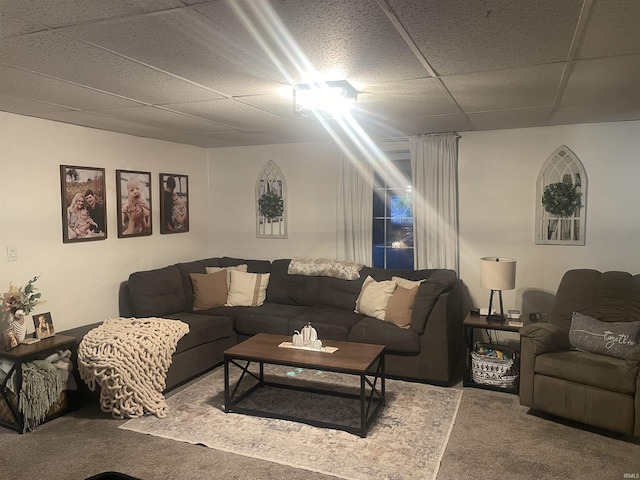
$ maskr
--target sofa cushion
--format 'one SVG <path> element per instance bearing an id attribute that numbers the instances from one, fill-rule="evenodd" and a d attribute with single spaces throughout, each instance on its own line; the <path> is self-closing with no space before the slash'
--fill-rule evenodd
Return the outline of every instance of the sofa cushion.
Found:
<path id="1" fill-rule="evenodd" d="M 359 272 L 363 266 L 362 264 L 350 261 L 329 259 L 325 258 L 295 258 L 290 263 L 288 269 L 288 273 L 293 274 L 309 276 L 324 276 L 348 280 L 355 280 L 360 278 Z"/>
<path id="2" fill-rule="evenodd" d="M 136 272 L 130 275 L 128 285 L 135 311 L 136 317 L 162 317 L 171 314 L 184 311 L 186 303 L 181 276 L 178 269 L 174 266 L 169 266 L 164 268 L 147 271 Z"/>
<path id="3" fill-rule="evenodd" d="M 569 332 L 569 341 L 572 348 L 588 352 L 611 356 L 625 360 L 638 344 L 638 340 L 640 333 L 640 322 L 605 322 L 574 311 Z"/>
<path id="4" fill-rule="evenodd" d="M 352 327 L 348 337 L 349 341 L 365 343 L 385 345 L 389 353 L 393 352 L 397 353 L 414 354 L 420 353 L 419 336 L 417 333 L 410 329 L 399 328 L 393 324 L 387 323 L 371 317 L 365 317 Z"/>
<path id="5" fill-rule="evenodd" d="M 238 334 L 247 335 L 254 335 L 260 333 L 266 333 L 284 335 L 289 335 L 289 320 L 309 310 L 309 306 L 299 306 L 267 303 L 257 307 L 223 307 L 226 309 L 230 309 L 234 318 L 235 329 Z"/>
<path id="6" fill-rule="evenodd" d="M 243 264 L 247 264 L 248 268 L 248 272 L 255 273 L 270 273 L 271 269 L 271 262 L 266 260 L 255 260 L 241 259 L 229 257 L 220 257 L 220 266 L 224 267 L 235 266 Z"/>
<path id="7" fill-rule="evenodd" d="M 269 280 L 270 273 L 247 273 L 236 270 L 230 270 L 231 277 L 226 306 L 258 306 L 263 304 L 266 298 L 266 291 Z"/>
<path id="8" fill-rule="evenodd" d="M 190 276 L 193 288 L 194 301 L 193 304 L 193 311 L 202 310 L 218 306 L 222 306 L 226 304 L 228 291 L 227 280 L 227 271 L 221 270 L 215 273 L 200 274 L 198 273 L 191 273 Z"/>
<path id="9" fill-rule="evenodd" d="M 233 323 L 230 317 L 205 315 L 185 312 L 165 316 L 165 318 L 173 319 L 183 321 L 189 325 L 189 333 L 178 342 L 175 354 L 177 354 L 203 344 L 234 336 Z"/>
<path id="10" fill-rule="evenodd" d="M 317 300 L 317 304 L 336 307 L 347 310 L 353 310 L 355 307 L 355 303 L 365 279 L 366 275 L 357 280 L 345 280 L 328 277 L 320 277 L 320 283 Z"/>
<path id="11" fill-rule="evenodd" d="M 639 368 L 629 368 L 624 360 L 619 359 L 609 356 L 577 351 L 565 351 L 544 354 L 536 357 L 535 364 L 535 373 L 564 380 L 583 385 L 587 385 L 609 391 L 613 391 L 629 395 L 636 394 L 636 381 Z"/>
<path id="12" fill-rule="evenodd" d="M 319 277 L 312 277 L 288 274 L 289 259 L 280 259 L 272 261 L 271 270 L 271 274 L 267 291 L 267 301 L 280 304 L 299 305 L 314 305 L 317 301 L 318 291 L 320 283 Z"/>
<path id="13" fill-rule="evenodd" d="M 426 324 L 433 307 L 441 294 L 453 288 L 458 280 L 456 273 L 452 270 L 441 269 L 443 270 L 435 270 L 418 288 L 413 307 L 411 325 L 412 330 L 419 334 L 424 333 Z"/>
<path id="14" fill-rule="evenodd" d="M 206 274 L 206 264 L 211 263 L 219 263 L 217 259 L 208 259 L 206 260 L 178 263 L 175 265 L 179 270 L 181 277 L 185 300 L 185 310 L 190 311 L 193 309 L 193 300 L 194 302 L 193 290 L 190 273 Z"/>
<path id="15" fill-rule="evenodd" d="M 409 289 L 398 285 L 388 302 L 385 314 L 384 321 L 401 328 L 410 328 L 411 324 L 412 313 L 416 295 L 418 291 L 418 286 Z"/>
<path id="16" fill-rule="evenodd" d="M 356 301 L 355 312 L 368 316 L 384 320 L 386 312 L 387 305 L 391 297 L 397 286 L 397 284 L 392 280 L 376 282 L 372 277 L 368 276 L 362 285 L 360 293 Z"/>
<path id="17" fill-rule="evenodd" d="M 316 305 L 303 313 L 291 319 L 289 323 L 289 329 L 288 334 L 292 335 L 295 330 L 301 331 L 301 329 L 309 323 L 316 329 L 319 340 L 346 340 L 353 325 L 357 324 L 363 317 L 363 316 L 352 311 L 330 306 Z"/>

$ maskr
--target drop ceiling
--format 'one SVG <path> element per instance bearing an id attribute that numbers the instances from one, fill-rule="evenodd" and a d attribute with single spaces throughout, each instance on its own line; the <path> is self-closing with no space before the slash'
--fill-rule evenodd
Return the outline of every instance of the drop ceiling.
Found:
<path id="1" fill-rule="evenodd" d="M 281 93 L 289 86 L 307 81 L 310 71 L 330 79 L 347 78 L 359 91 L 354 118 L 374 140 L 447 131 L 474 131 L 537 126 L 640 120 L 640 2 L 634 0 L 285 0 L 276 1 L 128 0 L 0 0 L 0 110 L 93 128 L 205 147 L 241 146 L 325 140 L 329 138 L 323 122 L 293 115 L 292 98 Z"/>

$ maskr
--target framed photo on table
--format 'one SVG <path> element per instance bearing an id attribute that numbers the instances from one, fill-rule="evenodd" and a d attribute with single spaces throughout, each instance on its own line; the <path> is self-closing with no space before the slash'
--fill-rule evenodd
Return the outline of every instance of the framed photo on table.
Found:
<path id="1" fill-rule="evenodd" d="M 179 233 L 189 232 L 189 200 L 188 179 L 187 175 L 160 173 L 159 178 L 162 191 L 162 196 L 160 206 L 160 215 L 161 223 L 160 234 Z"/>
<path id="2" fill-rule="evenodd" d="M 38 314 L 32 316 L 34 322 L 35 332 L 36 338 L 41 339 L 48 338 L 54 336 L 55 332 L 51 315 L 48 311 L 47 313 Z"/>
<path id="3" fill-rule="evenodd" d="M 60 173 L 63 243 L 71 243 L 107 239 L 105 192 L 105 168 L 100 168 L 60 165 Z"/>
<path id="4" fill-rule="evenodd" d="M 151 173 L 147 172 L 120 170 L 116 170 L 117 209 L 118 213 L 118 238 L 141 236 L 147 236 L 152 234 L 152 216 L 151 187 Z"/>

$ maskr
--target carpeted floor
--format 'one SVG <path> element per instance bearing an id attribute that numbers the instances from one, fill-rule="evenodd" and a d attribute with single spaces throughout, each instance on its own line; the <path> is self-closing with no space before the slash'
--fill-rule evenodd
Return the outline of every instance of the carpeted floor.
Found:
<path id="1" fill-rule="evenodd" d="M 118 427 L 126 422 L 112 419 L 93 404 L 40 426 L 36 431 L 23 435 L 0 428 L 0 477 L 4 480 L 31 479 L 56 480 L 82 480 L 103 471 L 119 471 L 144 480 L 198 480 L 221 479 L 327 480 L 334 477 L 218 450 L 123 430 Z M 531 414 L 527 408 L 520 406 L 517 396 L 505 393 L 465 388 L 452 431 L 437 476 L 437 480 L 457 480 L 471 478 L 478 480 L 512 479 L 521 480 L 545 480 L 568 479 L 593 480 L 633 478 L 640 476 L 640 439 L 626 438 Z"/>
<path id="2" fill-rule="evenodd" d="M 120 428 L 208 447 L 352 480 L 371 480 L 383 478 L 410 478 L 435 479 L 458 408 L 462 391 L 416 383 L 388 380 L 386 384 L 387 404 L 365 438 L 339 430 L 318 428 L 301 423 L 246 415 L 224 413 L 224 389 L 223 368 L 218 369 L 168 400 L 170 414 L 164 419 L 149 416 L 129 421 Z M 245 408 L 264 409 L 274 413 L 286 414 L 357 427 L 359 423 L 359 400 L 274 388 L 264 388 L 255 392 L 242 403 Z M 278 378 L 279 383 L 305 384 L 334 389 L 341 388 L 357 392 L 359 388 L 358 377 L 285 367 L 265 365 L 265 376 Z M 238 378 L 239 369 L 232 369 L 232 382 Z"/>

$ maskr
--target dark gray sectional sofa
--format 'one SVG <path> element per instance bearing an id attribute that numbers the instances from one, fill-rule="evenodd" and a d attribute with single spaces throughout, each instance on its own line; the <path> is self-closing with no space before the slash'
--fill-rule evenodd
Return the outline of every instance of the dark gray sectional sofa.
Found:
<path id="1" fill-rule="evenodd" d="M 190 331 L 178 344 L 167 379 L 168 390 L 222 363 L 224 350 L 240 341 L 258 333 L 290 335 L 310 322 L 326 345 L 336 339 L 386 345 L 386 371 L 388 376 L 451 386 L 461 378 L 464 361 L 462 284 L 452 270 L 391 270 L 363 267 L 357 280 L 287 274 L 290 259 L 272 261 L 217 257 L 190 262 L 180 263 L 157 269 L 132 273 L 120 289 L 119 308 L 121 317 L 158 317 L 182 320 L 189 325 Z M 217 307 L 194 312 L 191 273 L 206 274 L 206 267 L 226 267 L 246 264 L 250 273 L 270 273 L 265 302 L 257 307 Z M 363 282 L 368 275 L 379 281 L 398 276 L 412 281 L 426 279 L 420 286 L 414 305 L 410 328 L 406 329 L 353 312 Z M 66 332 L 80 338 L 95 324 Z"/>

